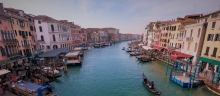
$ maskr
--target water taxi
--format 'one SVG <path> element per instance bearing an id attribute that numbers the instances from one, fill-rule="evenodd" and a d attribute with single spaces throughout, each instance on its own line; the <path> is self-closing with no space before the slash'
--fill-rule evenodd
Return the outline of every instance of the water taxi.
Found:
<path id="1" fill-rule="evenodd" d="M 82 59 L 80 55 L 80 51 L 71 51 L 73 52 L 69 52 L 69 53 L 65 55 L 66 60 L 66 64 L 69 65 L 79 65 L 77 64 L 81 65 L 82 61 Z"/>

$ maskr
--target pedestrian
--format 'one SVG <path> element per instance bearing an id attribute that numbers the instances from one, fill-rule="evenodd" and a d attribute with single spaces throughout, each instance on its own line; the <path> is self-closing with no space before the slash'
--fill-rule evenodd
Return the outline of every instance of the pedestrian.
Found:
<path id="1" fill-rule="evenodd" d="M 16 74 L 18 77 L 18 70 L 16 70 Z"/>
<path id="2" fill-rule="evenodd" d="M 2 83 L 1 87 L 3 91 L 3 94 L 5 94 L 5 87 Z"/>

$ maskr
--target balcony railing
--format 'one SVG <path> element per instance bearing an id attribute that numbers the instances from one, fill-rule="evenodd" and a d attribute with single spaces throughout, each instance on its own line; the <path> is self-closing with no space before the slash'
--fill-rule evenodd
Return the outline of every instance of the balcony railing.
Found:
<path id="1" fill-rule="evenodd" d="M 3 43 L 6 43 L 4 44 L 9 43 L 17 43 L 18 42 L 17 39 L 2 39 Z"/>
<path id="2" fill-rule="evenodd" d="M 30 48 L 30 45 L 23 45 L 23 47 L 27 49 L 28 48 Z"/>
<path id="3" fill-rule="evenodd" d="M 188 42 L 192 42 L 193 41 L 193 37 L 186 37 L 186 41 Z"/>
<path id="4" fill-rule="evenodd" d="M 183 37 L 178 37 L 177 40 L 183 40 Z"/>

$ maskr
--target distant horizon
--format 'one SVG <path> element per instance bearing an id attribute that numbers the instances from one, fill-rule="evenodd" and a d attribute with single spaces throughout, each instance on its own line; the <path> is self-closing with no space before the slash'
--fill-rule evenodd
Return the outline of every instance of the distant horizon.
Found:
<path id="1" fill-rule="evenodd" d="M 162 0 L 158 1 L 144 0 L 115 0 L 111 1 L 95 0 L 67 0 L 64 2 L 57 0 L 39 0 L 35 1 L 27 0 L 2 0 L 1 2 L 5 8 L 12 8 L 22 10 L 27 14 L 38 15 L 46 15 L 53 18 L 57 20 L 67 20 L 70 22 L 75 22 L 73 23 L 82 27 L 80 28 L 107 28 L 112 27 L 118 29 L 120 33 L 125 34 L 139 34 L 141 35 L 144 31 L 145 27 L 151 22 L 161 21 L 165 21 L 175 19 L 178 17 L 182 17 L 182 19 L 185 15 L 196 14 L 202 14 L 204 15 L 214 11 L 220 10 L 220 0 L 186 0 L 182 1 L 176 0 Z"/>

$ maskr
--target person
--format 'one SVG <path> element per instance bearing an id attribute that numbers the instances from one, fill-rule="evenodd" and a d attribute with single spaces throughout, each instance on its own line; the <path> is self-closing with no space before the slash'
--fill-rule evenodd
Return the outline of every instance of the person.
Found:
<path id="1" fill-rule="evenodd" d="M 155 82 L 151 81 L 151 86 L 152 84 L 151 88 L 154 88 L 154 83 Z"/>
<path id="2" fill-rule="evenodd" d="M 1 87 L 3 91 L 3 94 L 5 94 L 5 87 L 2 83 Z"/>

